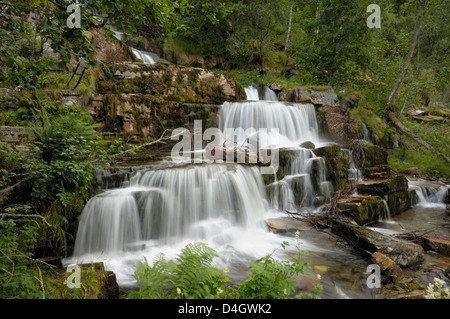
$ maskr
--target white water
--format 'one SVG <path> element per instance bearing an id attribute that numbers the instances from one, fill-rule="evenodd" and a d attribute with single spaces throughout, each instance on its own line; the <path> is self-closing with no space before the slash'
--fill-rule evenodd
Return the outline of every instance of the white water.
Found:
<path id="1" fill-rule="evenodd" d="M 417 201 L 416 205 L 424 207 L 440 207 L 444 208 L 447 206 L 444 202 L 450 187 L 449 185 L 443 185 L 438 187 L 424 186 L 420 185 L 420 183 L 409 182 L 409 188 L 416 190 Z"/>
<path id="2" fill-rule="evenodd" d="M 225 102 L 219 112 L 219 129 L 224 132 L 226 147 L 248 145 L 248 140 L 253 133 L 266 129 L 269 135 L 267 144 L 285 153 L 282 165 L 285 172 L 281 180 L 269 186 L 269 203 L 271 208 L 283 211 L 286 209 L 293 210 L 298 206 L 313 207 L 315 196 L 323 196 L 324 200 L 328 199 L 333 191 L 332 184 L 325 178 L 326 172 L 324 159 L 315 155 L 312 150 L 300 147 L 301 142 L 309 141 L 319 145 L 324 143 L 320 140 L 315 110 L 313 104 L 299 104 L 279 102 L 275 92 L 265 87 L 252 86 L 245 88 L 247 96 L 247 101 L 231 103 Z M 270 131 L 277 128 L 278 133 Z M 297 195 L 297 200 L 294 195 L 294 190 Z"/>
<path id="3" fill-rule="evenodd" d="M 253 86 L 245 87 L 244 89 L 246 93 L 248 102 L 249 101 L 256 101 L 260 100 L 271 101 L 279 101 L 279 100 L 275 92 L 269 88 L 265 86 L 261 86 L 255 85 Z"/>
<path id="4" fill-rule="evenodd" d="M 145 52 L 132 48 L 132 51 L 136 58 L 137 58 L 143 61 L 144 64 L 152 64 L 150 65 L 156 64 L 156 62 L 153 57 L 149 54 Z"/>
<path id="5" fill-rule="evenodd" d="M 130 186 L 105 192 L 91 199 L 83 210 L 75 243 L 74 254 L 66 263 L 86 263 L 94 261 L 103 261 L 108 269 L 115 270 L 120 285 L 133 284 L 132 273 L 133 265 L 144 256 L 150 261 L 161 252 L 174 257 L 186 243 L 197 241 L 205 242 L 222 254 L 217 261 L 218 265 L 231 268 L 233 264 L 254 260 L 272 251 L 282 241 L 279 237 L 266 231 L 264 220 L 270 213 L 266 199 L 263 181 L 258 168 L 231 164 L 225 165 L 194 165 L 176 168 L 153 170 L 139 172 L 130 179 Z"/>
<path id="6" fill-rule="evenodd" d="M 169 259 L 175 258 L 185 245 L 194 241 L 204 242 L 217 251 L 219 257 L 214 260 L 216 267 L 229 269 L 231 278 L 237 279 L 247 270 L 250 263 L 280 247 L 281 242 L 290 239 L 268 232 L 264 220 L 270 217 L 280 217 L 280 210 L 295 208 L 294 187 L 296 194 L 300 194 L 306 206 L 312 206 L 315 195 L 328 196 L 332 191 L 330 183 L 326 179 L 325 163 L 310 150 L 298 146 L 300 142 L 307 140 L 320 143 L 313 105 L 292 104 L 259 100 L 240 103 L 225 103 L 220 113 L 221 119 L 231 127 L 280 128 L 280 146 L 289 146 L 291 151 L 287 162 L 288 170 L 282 180 L 278 181 L 280 187 L 275 187 L 269 198 L 258 167 L 229 164 L 187 165 L 182 167 L 143 169 L 131 176 L 127 187 L 107 191 L 91 199 L 82 212 L 76 237 L 73 257 L 64 260 L 65 265 L 77 263 L 104 262 L 106 268 L 116 274 L 119 285 L 123 287 L 136 285 L 133 276 L 137 262 L 145 258 L 151 261 L 162 252 Z M 322 253 L 323 249 L 319 248 L 307 240 L 302 239 L 302 250 Z M 248 119 L 248 114 L 255 115 Z M 313 170 L 318 174 L 313 176 Z"/>

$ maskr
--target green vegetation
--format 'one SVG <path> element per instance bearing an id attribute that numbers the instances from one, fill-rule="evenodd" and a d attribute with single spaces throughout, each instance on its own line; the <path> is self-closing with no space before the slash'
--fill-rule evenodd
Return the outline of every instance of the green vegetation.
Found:
<path id="1" fill-rule="evenodd" d="M 304 253 L 297 248 L 298 252 L 286 260 L 280 260 L 272 256 L 275 251 L 253 262 L 249 267 L 252 271 L 251 276 L 239 283 L 231 283 L 227 276 L 227 270 L 223 271 L 211 265 L 213 258 L 218 256 L 214 250 L 203 243 L 197 242 L 187 245 L 178 256 L 175 261 L 171 260 L 167 261 L 164 255 L 158 256 L 151 266 L 147 260 L 138 263 L 135 277 L 139 285 L 139 291 L 132 291 L 128 297 L 138 299 L 210 299 L 214 298 L 227 299 L 283 299 L 292 297 L 296 289 L 293 279 L 308 268 L 309 264 L 301 262 L 301 258 Z M 314 292 L 304 296 L 300 294 L 296 295 L 297 298 L 319 298 L 318 294 L 322 289 L 321 285 L 316 285 Z M 289 244 L 285 241 L 281 246 L 284 250 Z"/>
<path id="2" fill-rule="evenodd" d="M 164 0 L 69 0 L 9 0 L 0 2 L 0 86 L 18 94 L 15 105 L 3 94 L 0 101 L 0 126 L 27 126 L 23 135 L 29 138 L 25 150 L 0 144 L 0 298 L 80 298 L 95 296 L 95 283 L 104 279 L 92 278 L 92 286 L 75 295 L 51 287 L 60 279 L 51 266 L 37 259 L 40 250 L 47 250 L 53 255 L 65 256 L 72 241 L 74 220 L 80 213 L 89 195 L 94 170 L 108 162 L 111 154 L 120 152 L 122 145 L 121 135 L 114 140 L 103 140 L 91 116 L 76 105 L 67 106 L 57 102 L 63 89 L 77 90 L 88 101 L 98 92 L 142 93 L 142 87 L 116 84 L 110 63 L 98 59 L 94 35 L 101 30 L 108 40 L 119 45 L 126 55 L 131 55 L 127 44 L 134 44 L 143 49 L 156 48 L 167 59 L 181 64 L 212 69 L 216 72 L 234 77 L 243 85 L 275 83 L 286 89 L 307 85 L 320 90 L 332 87 L 342 100 L 348 97 L 358 102 L 349 109 L 356 128 L 361 131 L 363 122 L 370 132 L 374 143 L 390 149 L 389 166 L 400 172 L 420 171 L 424 174 L 450 176 L 448 163 L 396 130 L 387 117 L 386 103 L 389 93 L 397 80 L 408 52 L 418 16 L 419 0 L 378 0 L 381 9 L 381 29 L 369 29 L 366 24 L 368 0 L 182 0 L 178 1 Z M 286 298 L 295 294 L 291 279 L 307 268 L 296 255 L 286 261 L 279 261 L 269 254 L 251 264 L 252 276 L 240 283 L 230 283 L 227 275 L 210 265 L 215 252 L 205 245 L 197 243 L 186 247 L 175 261 L 167 261 L 162 255 L 151 265 L 146 261 L 138 265 L 136 276 L 141 288 L 133 297 L 146 298 Z M 394 111 L 404 125 L 443 154 L 450 157 L 450 138 L 448 131 L 449 76 L 450 72 L 447 14 L 450 10 L 450 1 L 427 0 L 419 37 L 413 58 L 395 98 Z M 347 176 L 341 154 L 330 154 L 339 170 L 328 169 L 338 187 L 343 186 Z M 81 3 L 81 28 L 67 27 L 67 4 Z M 441 120 L 434 122 L 419 122 L 406 114 L 420 107 Z M 126 34 L 122 43 L 115 40 L 108 25 L 112 25 Z M 216 99 L 207 102 L 222 103 L 221 92 L 210 92 Z M 160 124 L 165 128 L 180 122 L 165 119 Z M 189 102 L 189 96 L 179 95 L 176 102 Z M 135 160 L 142 158 L 133 154 Z"/>

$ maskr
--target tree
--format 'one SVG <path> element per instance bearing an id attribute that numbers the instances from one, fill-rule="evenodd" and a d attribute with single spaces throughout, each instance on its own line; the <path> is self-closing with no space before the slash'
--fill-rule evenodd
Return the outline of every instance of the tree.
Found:
<path id="1" fill-rule="evenodd" d="M 303 9 L 309 14 L 302 24 L 305 34 L 302 40 L 297 43 L 294 50 L 294 55 L 297 67 L 310 73 L 312 82 L 319 84 L 336 84 L 350 76 L 352 71 L 362 67 L 367 59 L 363 49 L 369 37 L 366 22 L 366 1 L 346 0 L 342 1 L 332 0 L 322 0 L 318 1 L 303 1 Z"/>
<path id="2" fill-rule="evenodd" d="M 448 162 L 450 162 L 449 158 L 443 154 L 439 152 L 432 146 L 424 141 L 402 124 L 399 119 L 395 116 L 393 104 L 393 100 L 406 73 L 412 58 L 416 46 L 420 31 L 420 28 L 422 21 L 426 4 L 426 0 L 419 0 L 419 14 L 414 33 L 411 43 L 408 55 L 406 56 L 403 67 L 397 80 L 389 96 L 385 106 L 388 111 L 389 117 L 396 127 L 406 134 L 412 138 L 417 142 L 429 150 L 441 156 Z"/>

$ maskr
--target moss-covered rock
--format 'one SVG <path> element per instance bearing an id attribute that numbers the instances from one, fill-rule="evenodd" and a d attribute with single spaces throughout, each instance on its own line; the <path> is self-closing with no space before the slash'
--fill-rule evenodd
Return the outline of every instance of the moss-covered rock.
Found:
<path id="1" fill-rule="evenodd" d="M 366 196 L 358 195 L 356 196 L 347 197 L 339 199 L 337 206 L 340 210 L 353 219 L 357 224 L 362 225 L 366 224 L 370 222 L 375 221 L 383 217 L 385 213 L 385 208 L 382 197 L 376 196 Z"/>
<path id="2" fill-rule="evenodd" d="M 339 145 L 332 145 L 314 149 L 314 154 L 321 157 L 325 157 L 326 169 L 326 179 L 332 182 L 334 189 L 340 189 L 345 188 L 348 178 L 348 172 L 349 164 L 347 159 L 343 155 L 341 149 Z"/>

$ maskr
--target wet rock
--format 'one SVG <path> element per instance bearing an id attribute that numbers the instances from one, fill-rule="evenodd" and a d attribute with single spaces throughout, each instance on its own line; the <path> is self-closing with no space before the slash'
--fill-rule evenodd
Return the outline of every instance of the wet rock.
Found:
<path id="1" fill-rule="evenodd" d="M 326 165 L 326 180 L 330 181 L 333 185 L 334 189 L 340 189 L 345 187 L 347 182 L 348 176 L 348 170 L 349 164 L 347 159 L 343 155 L 341 149 L 339 145 L 332 145 L 314 149 L 313 152 L 316 156 L 324 157 Z"/>
<path id="2" fill-rule="evenodd" d="M 357 224 L 362 225 L 366 224 L 370 222 L 375 221 L 379 219 L 384 216 L 385 211 L 385 207 L 382 198 L 378 196 L 368 196 L 356 195 L 358 196 L 345 197 L 338 200 L 337 207 L 346 215 L 352 218 Z"/>
<path id="3" fill-rule="evenodd" d="M 362 142 L 361 144 L 364 154 L 365 158 L 364 165 L 365 168 L 377 166 L 382 165 L 388 165 L 388 155 L 386 151 L 382 148 L 380 146 L 369 144 L 371 143 L 366 142 Z"/>
<path id="4" fill-rule="evenodd" d="M 427 236 L 423 236 L 420 238 L 422 238 L 424 245 L 427 250 L 429 249 L 447 256 L 450 256 L 450 240 L 443 239 L 439 238 L 435 238 Z"/>
<path id="5" fill-rule="evenodd" d="M 304 142 L 299 146 L 301 147 L 309 149 L 315 149 L 315 144 L 313 142 L 307 141 L 308 142 Z"/>
<path id="6" fill-rule="evenodd" d="M 372 254 L 372 261 L 378 265 L 380 266 L 380 270 L 389 278 L 387 279 L 391 279 L 395 281 L 401 276 L 402 272 L 401 268 L 390 258 L 387 256 L 379 252 L 376 252 Z"/>
<path id="7" fill-rule="evenodd" d="M 367 167 L 363 169 L 363 174 L 365 178 L 369 180 L 382 179 L 388 179 L 391 173 L 391 168 L 387 165 L 378 165 L 371 167 Z"/>
<path id="8" fill-rule="evenodd" d="M 275 233 L 279 233 L 294 232 L 298 230 L 301 231 L 306 231 L 311 229 L 307 224 L 300 221 L 296 219 L 292 218 L 284 217 L 286 218 L 274 218 L 266 219 L 265 221 L 270 231 L 274 232 Z"/>
<path id="9" fill-rule="evenodd" d="M 374 195 L 381 196 L 381 197 L 387 194 L 388 192 L 388 181 L 389 180 L 386 179 L 382 180 L 369 180 L 358 183 L 357 188 L 358 194 L 365 195 Z"/>
<path id="10" fill-rule="evenodd" d="M 351 244 L 358 248 L 371 254 L 378 252 L 390 258 L 401 268 L 419 268 L 424 260 L 423 248 L 419 245 L 405 240 L 385 235 L 362 226 L 346 222 L 339 221 L 332 227 L 332 231 L 341 236 Z"/>

